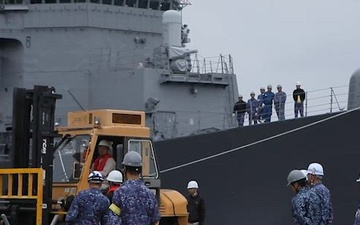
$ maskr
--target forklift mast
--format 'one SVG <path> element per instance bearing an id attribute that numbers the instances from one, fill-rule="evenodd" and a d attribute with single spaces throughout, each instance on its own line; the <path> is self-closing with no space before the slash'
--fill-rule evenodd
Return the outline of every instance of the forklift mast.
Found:
<path id="1" fill-rule="evenodd" d="M 62 98 L 62 95 L 56 94 L 54 87 L 40 86 L 34 86 L 34 90 L 28 90 L 21 88 L 15 88 L 13 94 L 13 152 L 13 168 L 43 168 L 43 202 L 42 207 L 43 211 L 42 216 L 42 224 L 49 224 L 49 217 L 52 201 L 52 187 L 53 165 L 54 141 L 54 137 L 58 136 L 54 129 L 55 123 L 55 108 L 56 100 Z"/>

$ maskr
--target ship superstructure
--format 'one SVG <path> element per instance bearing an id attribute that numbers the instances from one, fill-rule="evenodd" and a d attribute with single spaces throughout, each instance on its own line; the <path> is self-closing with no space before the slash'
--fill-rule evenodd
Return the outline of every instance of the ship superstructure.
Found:
<path id="1" fill-rule="evenodd" d="M 66 113 L 70 111 L 109 108 L 146 111 L 147 125 L 151 127 L 153 136 L 158 139 L 164 139 L 229 128 L 235 125 L 232 115 L 232 106 L 238 94 L 235 74 L 232 69 L 226 70 L 202 73 L 193 72 L 190 57 L 197 50 L 185 48 L 190 39 L 182 34 L 183 25 L 180 11 L 187 3 L 182 1 L 158 0 L 50 0 L 11 1 L 0 1 L 0 131 L 3 131 L 12 124 L 12 91 L 14 87 L 31 88 L 35 85 L 45 85 L 54 86 L 57 92 L 63 95 L 63 100 L 57 105 L 56 122 L 61 125 L 66 123 Z M 231 62 L 223 61 L 221 66 L 231 67 Z"/>

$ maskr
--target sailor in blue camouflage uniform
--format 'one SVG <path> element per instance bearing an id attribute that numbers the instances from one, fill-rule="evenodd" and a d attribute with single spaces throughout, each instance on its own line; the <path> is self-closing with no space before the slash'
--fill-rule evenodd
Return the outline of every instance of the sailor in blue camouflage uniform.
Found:
<path id="1" fill-rule="evenodd" d="M 360 225 L 360 201 L 359 204 L 355 214 L 355 218 L 354 225 Z M 356 181 L 359 185 L 360 183 L 360 173 L 359 176 L 357 180 Z"/>
<path id="2" fill-rule="evenodd" d="M 67 225 L 102 225 L 106 224 L 107 213 L 108 213 L 110 203 L 107 197 L 101 193 L 100 188 L 103 181 L 103 178 L 100 172 L 94 171 L 89 174 L 88 179 L 89 185 L 89 189 L 79 192 L 77 196 L 74 199 L 66 216 L 65 220 Z"/>
<path id="3" fill-rule="evenodd" d="M 321 221 L 322 214 L 321 213 L 321 208 L 320 199 L 318 195 L 309 189 L 305 189 L 306 183 L 306 176 L 299 170 L 294 170 L 289 173 L 288 178 L 288 184 L 296 194 L 292 199 L 292 213 L 295 224 L 300 225 L 325 225 Z"/>
<path id="4" fill-rule="evenodd" d="M 322 178 L 324 175 L 324 171 L 322 165 L 318 163 L 311 163 L 308 167 L 308 179 L 310 184 L 311 190 L 318 194 L 321 200 L 322 206 L 322 218 L 323 223 L 327 225 L 332 224 L 333 220 L 333 212 L 332 205 L 330 197 L 330 192 L 328 188 L 323 184 L 322 183 Z"/>
<path id="5" fill-rule="evenodd" d="M 109 208 L 110 208 L 108 224 L 107 225 L 158 225 L 160 220 L 160 215 L 156 198 L 154 193 L 149 190 L 139 178 L 142 166 L 142 158 L 137 152 L 131 151 L 124 156 L 122 164 L 124 167 L 126 180 L 121 187 L 114 192 L 112 203 Z"/>

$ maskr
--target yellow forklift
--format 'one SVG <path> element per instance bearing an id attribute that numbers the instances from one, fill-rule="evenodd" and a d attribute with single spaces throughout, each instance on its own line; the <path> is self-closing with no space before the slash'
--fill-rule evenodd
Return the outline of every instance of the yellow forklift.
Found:
<path id="1" fill-rule="evenodd" d="M 88 188 L 87 177 L 91 170 L 91 166 L 98 155 L 97 147 L 100 141 L 105 140 L 111 143 L 111 153 L 116 163 L 116 169 L 122 170 L 121 163 L 124 156 L 128 151 L 136 151 L 143 157 L 142 179 L 146 185 L 153 191 L 159 202 L 159 208 L 161 215 L 160 225 L 187 225 L 187 199 L 175 190 L 160 189 L 159 167 L 150 137 L 150 130 L 145 125 L 145 113 L 138 111 L 112 110 L 97 110 L 73 112 L 68 113 L 68 125 L 64 127 L 55 127 L 54 114 L 56 100 L 61 98 L 54 89 L 44 86 L 35 86 L 34 90 L 14 89 L 13 126 L 13 154 L 14 162 L 12 168 L 6 168 L 0 169 L 0 214 L 2 214 L 3 222 L 13 225 L 47 225 L 64 224 L 64 219 L 74 197 L 78 192 Z"/>

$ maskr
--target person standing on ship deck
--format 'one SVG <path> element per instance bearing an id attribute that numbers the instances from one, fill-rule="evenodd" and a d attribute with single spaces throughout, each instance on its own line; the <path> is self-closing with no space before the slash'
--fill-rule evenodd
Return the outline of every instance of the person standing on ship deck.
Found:
<path id="1" fill-rule="evenodd" d="M 257 99 L 255 99 L 255 93 L 253 92 L 251 92 L 250 95 L 251 98 L 248 100 L 247 105 L 247 110 L 246 110 L 249 116 L 249 125 L 252 125 L 252 123 L 257 124 L 258 119 L 257 117 L 258 105 L 259 103 Z"/>
<path id="2" fill-rule="evenodd" d="M 261 121 L 263 118 L 263 102 L 265 90 L 265 88 L 263 87 L 260 88 L 260 93 L 257 98 L 258 100 L 258 107 L 257 116 L 258 114 L 257 118 L 260 123 L 263 121 Z"/>
<path id="3" fill-rule="evenodd" d="M 285 120 L 285 103 L 287 98 L 286 93 L 282 91 L 282 87 L 281 85 L 277 85 L 277 90 L 279 91 L 275 94 L 274 101 L 274 105 L 277 116 L 279 121 Z"/>
<path id="4" fill-rule="evenodd" d="M 264 103 L 263 114 L 263 118 L 265 121 L 263 122 L 271 122 L 272 111 L 272 107 L 274 99 L 274 93 L 272 91 L 272 87 L 273 86 L 269 85 L 267 87 L 267 92 L 264 93 L 263 103 Z"/>
<path id="5" fill-rule="evenodd" d="M 304 90 L 300 88 L 301 84 L 300 82 L 296 82 L 296 88 L 293 92 L 294 106 L 294 110 L 295 118 L 299 117 L 298 116 L 299 111 L 300 112 L 300 116 L 303 117 L 304 117 L 304 103 L 306 95 Z"/>
<path id="6" fill-rule="evenodd" d="M 240 127 L 242 127 L 244 123 L 244 119 L 246 110 L 246 105 L 247 105 L 245 101 L 243 101 L 243 96 L 241 95 L 239 95 L 238 100 L 235 104 L 233 109 L 233 113 L 234 117 L 236 115 L 239 128 Z"/>

